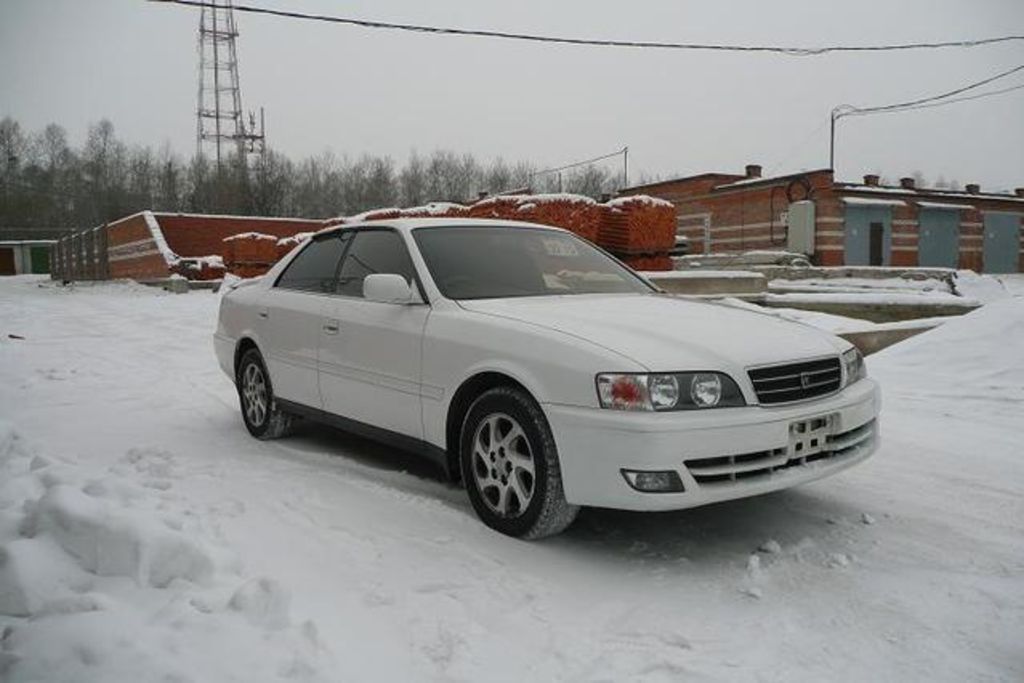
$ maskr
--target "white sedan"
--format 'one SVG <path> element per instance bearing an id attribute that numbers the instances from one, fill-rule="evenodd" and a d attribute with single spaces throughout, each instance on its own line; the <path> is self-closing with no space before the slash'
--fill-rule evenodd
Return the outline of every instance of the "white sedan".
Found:
<path id="1" fill-rule="evenodd" d="M 526 223 L 464 219 L 414 219 L 325 229 L 287 256 L 260 279 L 244 281 L 223 297 L 214 342 L 220 365 L 237 386 L 244 423 L 253 436 L 264 439 L 284 436 L 299 417 L 321 421 L 428 456 L 464 484 L 475 511 L 488 526 L 512 536 L 535 538 L 562 532 L 584 505 L 633 510 L 680 509 L 777 490 L 830 475 L 868 457 L 878 445 L 879 387 L 867 377 L 860 353 L 846 341 L 814 329 L 758 313 L 666 295 L 604 252 L 567 231 Z"/>

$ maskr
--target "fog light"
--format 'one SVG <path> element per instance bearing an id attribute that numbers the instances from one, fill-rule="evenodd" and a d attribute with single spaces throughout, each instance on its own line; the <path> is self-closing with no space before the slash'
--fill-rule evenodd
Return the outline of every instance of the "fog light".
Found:
<path id="1" fill-rule="evenodd" d="M 644 471 L 622 470 L 622 474 L 632 488 L 638 491 L 655 493 L 668 492 L 679 492 L 685 490 L 677 471 Z"/>

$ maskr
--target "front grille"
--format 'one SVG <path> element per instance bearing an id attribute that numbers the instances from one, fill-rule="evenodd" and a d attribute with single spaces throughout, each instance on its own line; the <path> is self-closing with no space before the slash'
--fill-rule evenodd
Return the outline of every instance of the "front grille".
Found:
<path id="1" fill-rule="evenodd" d="M 869 445 L 875 436 L 875 420 L 838 434 L 827 434 L 831 424 L 831 418 L 827 417 L 793 423 L 789 447 L 736 455 L 689 459 L 685 461 L 685 465 L 696 482 L 702 486 L 727 485 L 740 481 L 758 480 L 772 475 L 777 472 L 809 465 L 821 461 L 834 461 L 855 453 L 862 447 Z"/>
<path id="2" fill-rule="evenodd" d="M 839 390 L 841 382 L 841 369 L 839 357 L 762 367 L 749 370 L 748 374 L 760 404 L 776 404 L 804 400 L 832 393 Z"/>

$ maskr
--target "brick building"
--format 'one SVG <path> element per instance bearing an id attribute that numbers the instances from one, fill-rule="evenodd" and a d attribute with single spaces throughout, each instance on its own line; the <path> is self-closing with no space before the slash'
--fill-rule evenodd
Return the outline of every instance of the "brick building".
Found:
<path id="1" fill-rule="evenodd" d="M 899 186 L 882 186 L 877 175 L 865 176 L 862 183 L 836 182 L 829 168 L 770 178 L 761 177 L 761 166 L 748 165 L 744 174 L 708 173 L 627 188 L 621 194 L 646 194 L 672 201 L 677 210 L 677 235 L 687 238 L 691 253 L 720 253 L 767 249 L 801 251 L 819 265 L 877 265 L 967 268 L 981 272 L 1015 272 L 1024 270 L 1024 188 L 1015 189 L 1015 194 L 981 192 L 979 185 L 969 184 L 964 191 L 917 188 L 912 178 L 901 178 Z"/>

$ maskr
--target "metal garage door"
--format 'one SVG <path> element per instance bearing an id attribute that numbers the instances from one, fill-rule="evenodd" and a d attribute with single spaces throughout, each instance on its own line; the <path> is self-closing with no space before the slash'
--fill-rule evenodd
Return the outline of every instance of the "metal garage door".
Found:
<path id="1" fill-rule="evenodd" d="M 6 247 L 0 247 L 0 275 L 12 275 L 16 274 L 14 248 Z"/>
<path id="2" fill-rule="evenodd" d="M 1005 213 L 991 213 L 985 212 L 984 220 L 983 270 L 987 273 L 1013 273 L 1018 272 L 1018 263 L 1020 248 L 1021 215 Z"/>
<path id="3" fill-rule="evenodd" d="M 844 248 L 846 265 L 889 265 L 891 256 L 891 208 L 886 206 L 871 206 L 847 205 L 845 209 Z"/>
<path id="4" fill-rule="evenodd" d="M 38 274 L 46 274 L 50 272 L 50 261 L 49 257 L 50 251 L 50 247 L 32 246 L 30 250 L 31 272 Z"/>
<path id="5" fill-rule="evenodd" d="M 919 265 L 925 267 L 938 267 L 957 268 L 959 261 L 959 227 L 960 217 L 958 209 L 929 209 L 920 210 L 919 219 L 920 232 L 919 237 Z"/>

